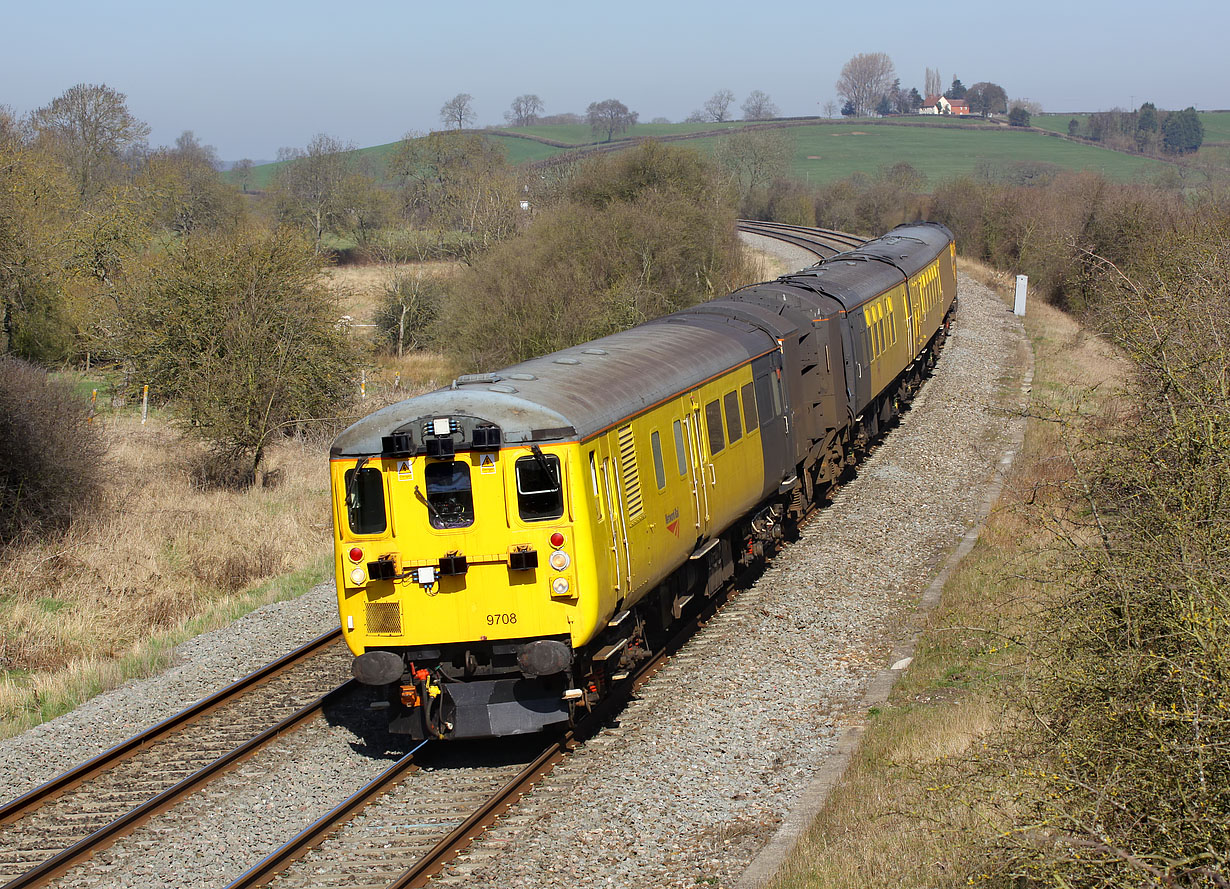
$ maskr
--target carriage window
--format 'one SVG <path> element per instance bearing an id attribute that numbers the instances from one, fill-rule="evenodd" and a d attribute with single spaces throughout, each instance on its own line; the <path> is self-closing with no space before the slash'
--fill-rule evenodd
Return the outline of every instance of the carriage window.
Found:
<path id="1" fill-rule="evenodd" d="M 685 475 L 689 470 L 687 453 L 685 447 L 685 441 L 680 420 L 674 420 L 673 425 L 676 458 L 678 471 L 680 475 Z"/>
<path id="2" fill-rule="evenodd" d="M 771 384 L 769 375 L 765 374 L 755 378 L 756 399 L 760 426 L 767 424 L 774 416 L 772 407 L 773 403 L 771 391 Z"/>
<path id="3" fill-rule="evenodd" d="M 426 500 L 432 528 L 457 528 L 471 526 L 474 521 L 474 510 L 469 468 L 467 464 L 460 461 L 442 461 L 427 464 L 425 478 L 427 490 Z"/>
<path id="4" fill-rule="evenodd" d="M 356 534 L 376 534 L 384 532 L 387 526 L 385 508 L 383 482 L 381 470 L 374 468 L 363 468 L 358 470 L 358 476 L 356 481 L 354 469 L 346 471 L 344 478 L 348 519 L 351 531 Z"/>
<path id="5" fill-rule="evenodd" d="M 515 463 L 519 514 L 522 520 L 533 521 L 560 518 L 563 514 L 563 494 L 561 480 L 560 460 L 556 455 L 548 455 L 520 457 Z"/>
<path id="6" fill-rule="evenodd" d="M 750 432 L 755 430 L 758 425 L 756 401 L 753 384 L 748 382 L 742 387 L 741 392 L 743 412 L 744 427 Z"/>
<path id="7" fill-rule="evenodd" d="M 708 403 L 705 408 L 707 429 L 709 438 L 710 455 L 715 455 L 725 448 L 725 443 L 721 410 L 721 405 L 717 399 Z"/>
<path id="8" fill-rule="evenodd" d="M 665 472 L 659 432 L 655 430 L 651 435 L 651 447 L 654 465 L 656 481 L 658 489 L 661 490 L 665 487 Z"/>
<path id="9" fill-rule="evenodd" d="M 742 437 L 742 431 L 740 423 L 738 396 L 737 392 L 732 391 L 724 395 L 724 403 L 726 419 L 726 428 L 728 440 L 732 445 Z"/>

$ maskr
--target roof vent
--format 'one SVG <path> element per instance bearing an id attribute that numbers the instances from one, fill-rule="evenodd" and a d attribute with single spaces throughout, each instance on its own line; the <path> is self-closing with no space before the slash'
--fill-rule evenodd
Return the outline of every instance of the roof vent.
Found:
<path id="1" fill-rule="evenodd" d="M 465 374 L 458 377 L 452 381 L 450 388 L 456 389 L 463 385 L 470 384 L 495 383 L 502 379 L 499 375 L 492 373 L 484 373 L 480 374 Z"/>
<path id="2" fill-rule="evenodd" d="M 561 365 L 578 365 L 582 362 L 573 358 L 556 358 L 553 363 Z"/>
<path id="3" fill-rule="evenodd" d="M 583 349 L 583 354 L 592 355 L 607 355 L 608 353 L 606 350 L 598 348 Z"/>
<path id="4" fill-rule="evenodd" d="M 534 374 L 521 372 L 511 373 L 507 375 L 507 379 L 522 381 L 535 381 L 537 378 Z"/>
<path id="5" fill-rule="evenodd" d="M 500 385 L 488 387 L 488 391 L 492 392 L 508 394 L 513 394 L 517 392 L 516 388 L 510 386 Z"/>

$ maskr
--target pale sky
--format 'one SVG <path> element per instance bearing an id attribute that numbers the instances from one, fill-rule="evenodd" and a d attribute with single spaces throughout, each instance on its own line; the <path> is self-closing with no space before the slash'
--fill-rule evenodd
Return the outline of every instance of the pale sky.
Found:
<path id="1" fill-rule="evenodd" d="M 1177 0 L 1168 4 L 1103 0 L 1017 3 L 853 3 L 632 0 L 556 3 L 534 0 L 447 2 L 275 2 L 222 0 L 210 3 L 0 0 L 4 37 L 0 61 L 0 103 L 22 114 L 47 103 L 75 83 L 103 83 L 126 94 L 130 111 L 151 126 L 151 145 L 168 145 L 189 129 L 226 159 L 272 159 L 280 146 L 304 147 L 317 132 L 365 147 L 440 127 L 439 107 L 458 92 L 472 93 L 479 125 L 499 124 L 515 95 L 540 95 L 548 113 L 583 112 L 590 102 L 616 97 L 648 122 L 659 115 L 678 122 L 720 88 L 734 91 L 736 108 L 754 88 L 767 92 L 787 117 L 821 114 L 845 61 L 858 52 L 886 52 L 905 86 L 922 89 L 926 67 L 939 68 L 946 87 L 955 74 L 967 85 L 984 80 L 1000 83 L 1011 97 L 1036 99 L 1048 111 L 1090 111 L 1152 102 L 1164 108 L 1230 109 L 1230 5 L 1222 0 Z"/>

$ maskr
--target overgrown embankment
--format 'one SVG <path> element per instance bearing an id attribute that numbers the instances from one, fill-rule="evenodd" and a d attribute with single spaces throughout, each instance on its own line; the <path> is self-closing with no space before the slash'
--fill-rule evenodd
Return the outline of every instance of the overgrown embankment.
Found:
<path id="1" fill-rule="evenodd" d="M 1027 322 L 1037 362 L 1025 452 L 976 549 L 950 582 L 911 671 L 873 724 L 866 747 L 779 886 L 1225 886 L 1230 880 L 1230 588 L 1230 501 L 1225 492 L 1230 462 L 1230 207 L 1215 195 L 1197 203 L 1160 190 L 1116 187 L 1089 177 L 1059 177 L 1043 188 L 963 181 L 938 190 L 934 215 L 953 226 L 964 251 L 1027 274 L 1038 285 Z M 1038 294 L 1070 309 L 1071 317 L 1035 301 Z"/>

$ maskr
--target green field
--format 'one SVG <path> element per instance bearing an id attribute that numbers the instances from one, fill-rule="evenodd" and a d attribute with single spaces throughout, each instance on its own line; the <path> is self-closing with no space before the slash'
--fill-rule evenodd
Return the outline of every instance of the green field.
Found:
<path id="1" fill-rule="evenodd" d="M 945 118 L 922 119 L 914 117 L 897 124 L 879 120 L 823 123 L 783 127 L 780 132 L 794 142 L 791 175 L 816 185 L 859 173 L 874 174 L 880 169 L 905 160 L 925 175 L 930 187 L 948 179 L 977 172 L 981 167 L 1004 168 L 1023 163 L 1044 163 L 1070 170 L 1093 170 L 1119 182 L 1152 181 L 1171 166 L 1165 161 L 1117 152 L 1032 131 L 1010 128 L 991 122 Z M 511 163 L 522 164 L 545 159 L 567 150 L 515 135 L 523 134 L 575 146 L 594 144 L 588 125 L 532 126 L 494 133 L 489 137 L 503 147 Z M 623 135 L 632 139 L 682 135 L 743 127 L 741 122 L 718 124 L 639 124 Z M 1203 112 L 1207 141 L 1230 141 L 1230 112 Z M 397 142 L 358 150 L 369 163 L 371 173 L 382 179 L 387 161 Z M 1068 121 L 1074 116 L 1083 121 L 1084 115 L 1046 114 L 1033 118 L 1039 129 L 1066 134 Z M 259 190 L 266 187 L 281 164 L 265 164 L 253 170 L 248 187 Z M 722 135 L 683 140 L 687 145 L 710 154 Z"/>
<path id="2" fill-rule="evenodd" d="M 815 185 L 845 178 L 857 172 L 875 174 L 879 169 L 904 160 L 926 176 L 929 188 L 954 177 L 974 174 L 983 163 L 1001 167 L 1019 163 L 1048 163 L 1070 170 L 1095 170 L 1118 182 L 1148 181 L 1168 168 L 1166 162 L 1120 153 L 1027 131 L 998 127 L 975 130 L 936 128 L 844 125 L 789 128 L 795 144 L 791 174 Z M 687 143 L 711 151 L 716 139 L 706 139 Z"/>

